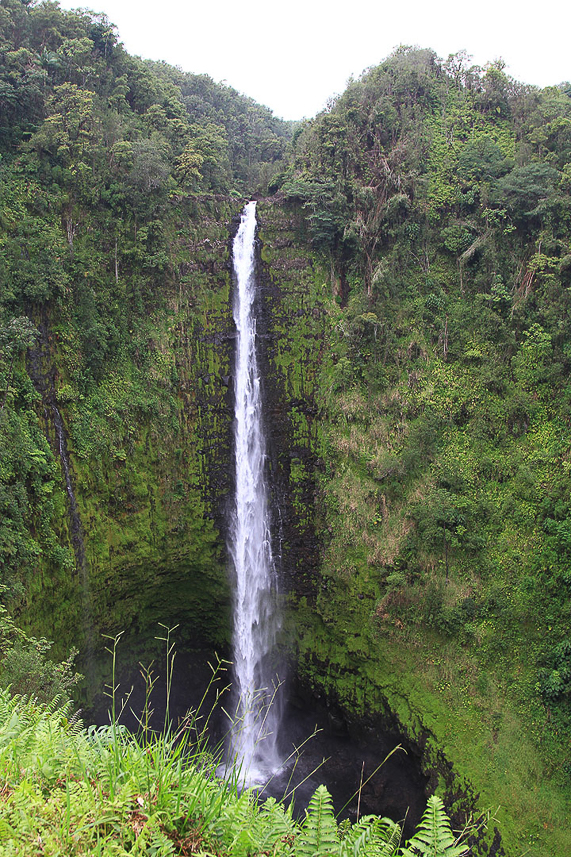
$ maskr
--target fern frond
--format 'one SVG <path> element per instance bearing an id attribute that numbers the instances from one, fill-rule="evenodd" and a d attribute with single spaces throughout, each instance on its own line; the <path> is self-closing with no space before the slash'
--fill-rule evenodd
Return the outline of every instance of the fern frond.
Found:
<path id="1" fill-rule="evenodd" d="M 296 843 L 295 851 L 296 857 L 318 857 L 318 855 L 329 855 L 338 853 L 339 844 L 337 823 L 335 819 L 332 799 L 325 785 L 320 785 L 310 800 L 306 811 L 306 815 L 302 827 L 302 831 Z"/>
<path id="2" fill-rule="evenodd" d="M 352 826 L 341 843 L 339 851 L 340 857 L 380 857 L 393 857 L 397 852 L 401 837 L 401 827 L 390 819 L 370 815 L 362 818 Z"/>
<path id="3" fill-rule="evenodd" d="M 292 817 L 290 808 L 286 809 L 273 798 L 268 798 L 261 808 L 258 816 L 259 830 L 257 837 L 258 852 L 274 851 L 277 842 L 279 842 L 279 851 L 282 855 L 289 850 L 289 843 L 293 843 L 296 830 L 296 825 Z"/>
<path id="4" fill-rule="evenodd" d="M 244 791 L 236 799 L 229 795 L 221 812 L 218 822 L 219 826 L 218 835 L 221 841 L 227 848 L 229 853 L 238 857 L 249 855 L 256 849 L 254 830 L 255 824 L 255 814 L 253 797 L 249 791 Z"/>
<path id="5" fill-rule="evenodd" d="M 451 830 L 450 823 L 442 801 L 438 796 L 434 795 L 428 799 L 427 807 L 418 826 L 417 831 L 402 852 L 402 857 L 454 857 L 461 857 L 469 852 L 465 845 L 458 845 Z"/>

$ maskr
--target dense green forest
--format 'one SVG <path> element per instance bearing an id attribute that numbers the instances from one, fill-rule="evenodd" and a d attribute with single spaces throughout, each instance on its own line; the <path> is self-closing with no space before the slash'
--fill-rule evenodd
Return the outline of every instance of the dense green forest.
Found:
<path id="1" fill-rule="evenodd" d="M 82 564 L 80 538 L 69 531 L 57 451 L 62 436 L 72 451 L 72 478 L 83 518 L 88 519 L 94 550 L 108 570 L 111 553 L 125 555 L 125 547 L 147 557 L 166 530 L 181 534 L 194 527 L 187 538 L 202 568 L 214 566 L 213 525 L 204 522 L 199 460 L 186 461 L 181 422 L 193 426 L 197 408 L 194 382 L 180 376 L 185 370 L 171 348 L 175 336 L 193 346 L 194 303 L 207 314 L 224 301 L 219 286 L 228 289 L 227 252 L 228 221 L 245 192 L 265 182 L 284 153 L 292 129 L 264 108 L 204 75 L 188 75 L 165 64 L 149 63 L 127 55 L 105 17 L 84 12 L 62 12 L 56 3 L 30 4 L 18 1 L 1 4 L 1 114 L 0 362 L 2 479 L 0 541 L 4 584 L 10 601 L 23 606 L 37 595 L 40 614 L 50 616 L 54 602 L 61 608 L 49 634 L 68 645 L 90 604 L 77 604 L 73 575 Z M 162 491 L 152 521 L 142 508 L 163 479 L 170 481 L 167 498 Z M 85 508 L 93 482 L 107 485 L 97 511 Z M 144 474 L 131 457 L 135 446 L 145 454 L 157 457 Z M 125 509 L 135 513 L 130 527 L 123 518 Z M 98 556 L 86 557 L 93 572 Z M 66 424 L 58 430 L 56 409 Z M 132 613 L 140 613 L 142 605 L 132 602 Z"/>
<path id="2" fill-rule="evenodd" d="M 290 162 L 276 185 L 287 200 L 303 205 L 308 240 L 329 266 L 334 296 L 319 395 L 327 420 L 319 488 L 324 555 L 316 595 L 307 616 L 306 656 L 310 674 L 319 649 L 327 684 L 350 698 L 370 699 L 369 678 L 409 720 L 417 717 L 455 744 L 466 770 L 480 769 L 479 788 L 488 777 L 497 781 L 486 799 L 509 803 L 514 814 L 528 812 L 534 789 L 539 803 L 537 828 L 565 826 L 564 814 L 552 816 L 542 793 L 551 777 L 568 792 L 571 670 L 569 563 L 570 341 L 571 85 L 539 90 L 511 81 L 497 62 L 484 70 L 469 67 L 463 54 L 441 63 L 431 51 L 403 49 L 350 85 L 332 107 L 296 132 Z M 501 798 L 496 775 L 521 783 L 519 794 Z M 369 677 L 355 687 L 355 670 Z"/>
<path id="3" fill-rule="evenodd" d="M 232 220 L 250 196 L 259 198 L 260 269 L 265 297 L 268 394 L 276 420 L 272 466 L 288 526 L 283 532 L 289 589 L 286 624 L 299 680 L 351 716 L 391 716 L 422 750 L 424 766 L 458 820 L 470 803 L 496 810 L 505 854 L 561 855 L 569 849 L 568 813 L 571 780 L 571 83 L 539 90 L 510 79 L 499 62 L 476 68 L 462 52 L 442 61 L 432 51 L 404 47 L 359 77 L 316 118 L 292 126 L 226 85 L 126 54 L 112 25 L 100 14 L 62 11 L 57 4 L 0 0 L 0 562 L 3 590 L 1 682 L 47 698 L 74 686 L 69 651 L 78 647 L 82 671 L 99 676 L 99 635 L 128 630 L 143 649 L 152 645 L 157 621 L 180 624 L 185 645 L 225 647 L 229 634 L 223 508 L 229 486 L 232 344 L 228 255 Z M 61 667 L 45 665 L 46 642 L 49 637 Z"/>

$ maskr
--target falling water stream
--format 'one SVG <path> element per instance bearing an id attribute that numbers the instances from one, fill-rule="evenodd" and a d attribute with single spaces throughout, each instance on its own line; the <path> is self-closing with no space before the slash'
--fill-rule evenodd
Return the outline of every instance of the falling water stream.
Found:
<path id="1" fill-rule="evenodd" d="M 246 784 L 263 783 L 280 765 L 276 738 L 280 716 L 276 676 L 272 665 L 279 619 L 276 603 L 276 577 L 271 545 L 268 495 L 266 479 L 266 454 L 256 340 L 255 298 L 256 294 L 255 260 L 256 202 L 250 202 L 245 207 L 233 246 L 233 261 L 235 281 L 234 318 L 237 332 L 235 366 L 235 496 L 229 528 L 229 547 L 235 574 L 233 644 L 235 703 L 236 718 L 231 735 L 230 760 Z"/>

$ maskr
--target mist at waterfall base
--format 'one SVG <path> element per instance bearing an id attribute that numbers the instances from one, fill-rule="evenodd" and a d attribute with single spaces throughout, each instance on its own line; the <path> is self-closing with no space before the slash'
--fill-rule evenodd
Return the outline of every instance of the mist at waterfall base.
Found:
<path id="1" fill-rule="evenodd" d="M 394 727 L 388 728 L 377 719 L 349 719 L 341 709 L 322 699 L 290 677 L 277 736 L 277 750 L 281 760 L 291 757 L 287 765 L 257 790 L 260 800 L 268 796 L 293 802 L 294 815 L 302 818 L 310 798 L 319 784 L 324 783 L 333 797 L 335 811 L 343 818 L 356 819 L 357 813 L 388 816 L 397 821 L 405 819 L 405 836 L 412 835 L 426 805 L 427 777 L 422 773 L 419 747 L 412 746 Z M 211 684 L 212 668 L 219 662 L 216 654 L 210 649 L 190 650 L 177 646 L 169 700 L 169 717 L 176 729 L 183 722 L 189 710 L 195 711 L 204 698 L 197 720 L 199 730 L 208 722 L 208 745 L 223 765 L 222 748 L 228 744 L 229 725 L 225 712 L 232 709 L 231 691 L 221 692 L 230 686 L 232 679 L 230 664 L 223 659 L 215 684 Z M 122 638 L 118 652 L 122 661 L 118 681 L 117 700 L 123 699 L 130 693 L 129 701 L 119 721 L 134 733 L 140 732 L 140 717 L 146 702 L 146 687 L 137 662 L 139 658 L 136 639 Z M 165 655 L 156 659 L 153 670 L 156 680 L 150 700 L 151 716 L 150 727 L 158 732 L 163 728 L 167 696 Z M 100 725 L 109 724 L 109 698 L 99 694 L 98 704 L 87 713 L 87 721 Z M 382 762 L 400 744 L 406 749 L 396 751 L 379 769 Z"/>

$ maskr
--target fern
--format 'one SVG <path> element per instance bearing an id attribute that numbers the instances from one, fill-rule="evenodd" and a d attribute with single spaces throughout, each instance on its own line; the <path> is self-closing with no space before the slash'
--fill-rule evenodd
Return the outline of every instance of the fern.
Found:
<path id="1" fill-rule="evenodd" d="M 351 827 L 341 845 L 339 851 L 339 857 L 376 857 L 392 857 L 396 855 L 401 836 L 401 829 L 399 825 L 387 818 L 380 818 L 376 816 L 370 815 L 364 817 Z"/>
<path id="2" fill-rule="evenodd" d="M 321 855 L 337 854 L 339 850 L 338 827 L 335 819 L 332 799 L 325 785 L 320 785 L 310 799 L 301 833 L 296 843 L 295 852 L 296 857 L 317 857 Z"/>
<path id="3" fill-rule="evenodd" d="M 238 797 L 228 796 L 219 818 L 219 830 L 218 835 L 221 841 L 227 848 L 229 853 L 238 857 L 250 854 L 254 851 L 256 846 L 254 834 L 255 820 L 254 804 L 252 794 L 248 791 L 244 791 Z"/>
<path id="4" fill-rule="evenodd" d="M 245 791 L 240 794 L 230 783 L 219 783 L 208 765 L 195 766 L 185 758 L 184 747 L 164 737 L 142 743 L 118 726 L 85 729 L 68 719 L 69 708 L 55 703 L 43 705 L 22 697 L 13 698 L 0 689 L 0 767 L 6 787 L 0 811 L 0 839 L 12 844 L 0 848 L 1 854 L 31 854 L 24 843 L 42 841 L 45 853 L 71 853 L 77 840 L 79 853 L 151 853 L 163 857 L 175 853 L 171 829 L 179 838 L 188 836 L 216 854 L 222 849 L 236 857 L 265 854 L 283 857 L 462 857 L 468 850 L 454 839 L 441 799 L 432 796 L 414 838 L 400 848 L 400 826 L 389 820 L 368 815 L 352 826 L 347 822 L 339 829 L 334 816 L 332 798 L 323 784 L 312 796 L 303 823 L 295 822 L 291 811 L 270 798 L 261 805 L 259 798 Z M 109 839 L 105 852 L 100 850 L 101 836 Z"/>
<path id="5" fill-rule="evenodd" d="M 442 800 L 438 796 L 434 795 L 429 798 L 427 806 L 415 835 L 411 838 L 402 852 L 402 857 L 461 857 L 469 852 L 465 845 L 458 845 L 452 833 L 449 820 L 446 814 Z"/>
<path id="6" fill-rule="evenodd" d="M 273 798 L 268 798 L 260 809 L 258 820 L 259 830 L 257 838 L 258 852 L 274 852 L 279 847 L 280 854 L 286 854 L 290 849 L 290 843 L 293 843 L 296 829 L 296 825 L 291 814 L 291 805 L 287 810 Z"/>

